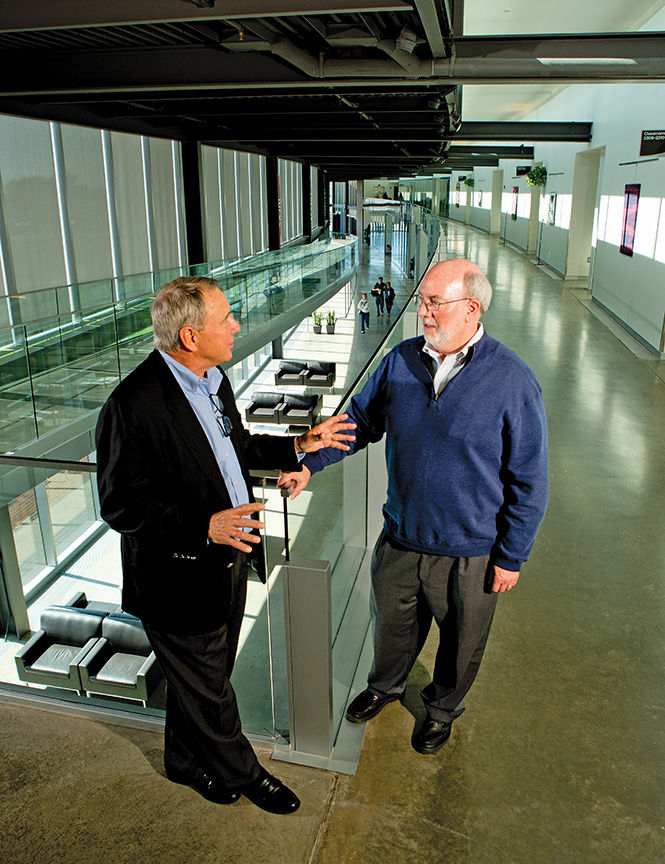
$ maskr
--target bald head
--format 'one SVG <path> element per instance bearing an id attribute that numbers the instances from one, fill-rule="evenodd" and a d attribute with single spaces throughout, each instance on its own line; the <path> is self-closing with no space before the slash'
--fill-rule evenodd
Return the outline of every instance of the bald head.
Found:
<path id="1" fill-rule="evenodd" d="M 456 296 L 473 297 L 480 303 L 481 314 L 488 310 L 492 297 L 492 289 L 490 283 L 477 265 L 466 259 L 450 259 L 434 265 L 426 274 L 421 284 L 428 289 L 427 293 L 437 294 L 445 298 Z"/>

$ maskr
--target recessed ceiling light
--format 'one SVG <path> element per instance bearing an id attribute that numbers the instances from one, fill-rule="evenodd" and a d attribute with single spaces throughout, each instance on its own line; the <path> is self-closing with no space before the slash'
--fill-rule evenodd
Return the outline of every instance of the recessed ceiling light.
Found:
<path id="1" fill-rule="evenodd" d="M 536 58 L 539 63 L 552 66 L 563 65 L 636 65 L 636 60 L 628 58 L 584 58 L 580 57 L 578 58 Z"/>

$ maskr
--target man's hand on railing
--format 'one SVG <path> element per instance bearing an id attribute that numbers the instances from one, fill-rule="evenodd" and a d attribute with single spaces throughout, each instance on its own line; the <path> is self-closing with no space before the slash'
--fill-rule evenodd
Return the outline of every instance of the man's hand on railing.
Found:
<path id="1" fill-rule="evenodd" d="M 344 423 L 348 418 L 347 414 L 333 416 L 312 428 L 305 433 L 295 438 L 296 452 L 311 453 L 327 447 L 348 451 L 350 447 L 343 441 L 355 441 L 355 435 L 344 434 L 345 430 L 356 429 L 356 423 Z"/>
<path id="2" fill-rule="evenodd" d="M 306 486 L 312 474 L 307 467 L 302 465 L 300 471 L 293 471 L 287 472 L 281 471 L 277 483 L 278 488 L 288 489 L 290 499 L 295 499 Z"/>

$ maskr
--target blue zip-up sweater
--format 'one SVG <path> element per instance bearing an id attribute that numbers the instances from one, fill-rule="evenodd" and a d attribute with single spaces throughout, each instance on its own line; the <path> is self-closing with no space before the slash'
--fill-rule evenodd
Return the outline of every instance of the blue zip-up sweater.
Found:
<path id="1" fill-rule="evenodd" d="M 466 366 L 453 378 L 437 399 L 432 376 L 423 352 L 424 336 L 403 341 L 387 355 L 360 394 L 352 399 L 348 414 L 357 425 L 355 441 L 348 452 L 329 448 L 306 456 L 303 463 L 313 473 L 385 436 L 388 473 L 388 494 L 383 510 L 387 535 L 407 548 L 424 553 L 458 557 L 491 555 L 493 564 L 515 571 L 527 560 L 546 509 L 548 490 L 546 420 L 541 390 L 532 370 L 511 350 L 486 334 L 469 351 Z"/>

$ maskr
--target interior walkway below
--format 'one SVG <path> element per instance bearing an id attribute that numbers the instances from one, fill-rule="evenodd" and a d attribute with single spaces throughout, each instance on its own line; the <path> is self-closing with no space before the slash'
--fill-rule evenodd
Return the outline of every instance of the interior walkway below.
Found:
<path id="1" fill-rule="evenodd" d="M 436 756 L 423 757 L 410 749 L 410 735 L 423 716 L 418 695 L 432 667 L 435 647 L 431 637 L 411 675 L 404 701 L 390 704 L 369 726 L 355 777 L 261 759 L 300 794 L 303 807 L 290 818 L 264 814 L 244 799 L 231 807 L 217 807 L 163 777 L 160 735 L 0 704 L 0 859 L 15 864 L 88 864 L 92 861 L 151 864 L 298 864 L 375 864 L 426 861 L 483 864 L 622 864 L 665 861 L 663 758 L 665 754 L 663 655 L 665 620 L 663 503 L 665 486 L 665 391 L 661 361 L 634 355 L 589 309 L 584 291 L 567 287 L 512 249 L 475 230 L 447 222 L 441 245 L 441 257 L 469 257 L 483 268 L 495 287 L 494 303 L 484 319 L 488 332 L 514 348 L 535 370 L 544 391 L 550 427 L 552 489 L 550 507 L 531 558 L 516 590 L 501 598 L 483 666 L 449 742 Z"/>

